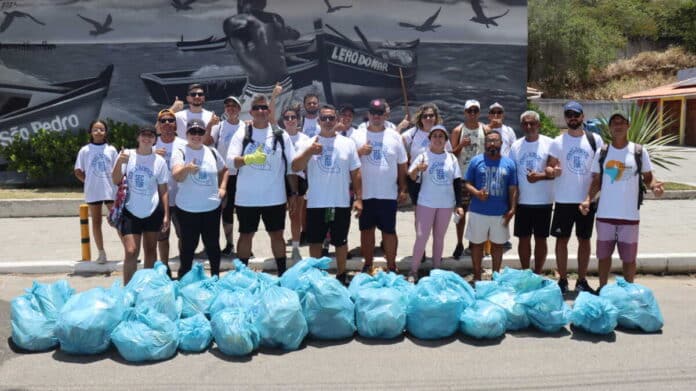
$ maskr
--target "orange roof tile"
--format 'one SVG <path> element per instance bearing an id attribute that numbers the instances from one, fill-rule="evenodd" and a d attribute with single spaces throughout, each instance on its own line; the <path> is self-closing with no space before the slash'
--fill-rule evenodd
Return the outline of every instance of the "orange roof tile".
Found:
<path id="1" fill-rule="evenodd" d="M 639 99 L 660 98 L 674 96 L 696 96 L 696 84 L 692 83 L 676 82 L 670 84 L 661 86 L 654 88 L 633 93 L 627 94 L 622 97 L 625 99 Z"/>

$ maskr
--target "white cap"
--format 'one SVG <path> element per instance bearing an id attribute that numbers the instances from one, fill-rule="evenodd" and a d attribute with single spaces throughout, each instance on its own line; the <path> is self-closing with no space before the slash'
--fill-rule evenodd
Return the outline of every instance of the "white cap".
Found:
<path id="1" fill-rule="evenodd" d="M 467 100 L 465 103 L 464 108 L 466 110 L 472 107 L 476 107 L 480 109 L 480 105 L 479 101 L 472 99 L 471 100 Z"/>
<path id="2" fill-rule="evenodd" d="M 502 105 L 498 102 L 496 102 L 489 106 L 489 111 L 491 111 L 496 108 L 498 108 L 504 111 L 504 109 Z"/>

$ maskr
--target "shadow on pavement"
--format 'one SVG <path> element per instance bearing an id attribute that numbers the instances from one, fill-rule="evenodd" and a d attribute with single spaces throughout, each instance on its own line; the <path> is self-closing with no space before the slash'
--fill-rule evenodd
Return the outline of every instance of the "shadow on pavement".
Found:
<path id="1" fill-rule="evenodd" d="M 502 343 L 505 338 L 505 334 L 497 338 L 493 339 L 478 339 L 465 335 L 461 333 L 457 333 L 459 342 L 469 345 L 477 347 L 486 347 L 498 345 Z"/>
<path id="2" fill-rule="evenodd" d="M 5 361 L 17 355 L 17 353 L 24 353 L 12 342 L 11 335 L 10 304 L 8 301 L 0 300 L 0 340 L 6 340 L 8 345 L 0 344 L 0 366 Z"/>
<path id="3" fill-rule="evenodd" d="M 572 334 L 565 327 L 560 330 L 554 333 L 548 333 L 538 330 L 534 328 L 529 328 L 524 330 L 512 331 L 507 331 L 506 333 L 513 337 L 520 338 L 563 338 L 567 337 Z"/>
<path id="4" fill-rule="evenodd" d="M 574 340 L 594 343 L 607 342 L 611 343 L 616 342 L 616 336 L 615 331 L 605 335 L 590 333 L 578 327 L 571 325 L 570 328 L 572 332 L 571 340 Z"/>
<path id="5" fill-rule="evenodd" d="M 348 344 L 352 342 L 354 338 L 352 337 L 335 340 L 324 340 L 311 337 L 307 337 L 305 341 L 306 346 L 309 346 L 317 348 L 321 348 L 337 346 L 344 345 Z"/>
<path id="6" fill-rule="evenodd" d="M 252 361 L 254 356 L 258 355 L 259 351 L 252 352 L 251 354 L 243 356 L 233 356 L 224 354 L 219 348 L 215 347 L 216 348 L 210 348 L 209 351 L 215 357 L 228 362 L 243 363 Z"/>
<path id="7" fill-rule="evenodd" d="M 405 337 L 415 344 L 422 347 L 437 348 L 446 345 L 450 344 L 456 340 L 457 340 L 457 333 L 454 335 L 449 337 L 437 339 L 430 340 L 420 339 L 407 333 Z"/>
<path id="8" fill-rule="evenodd" d="M 82 364 L 89 363 L 93 363 L 105 360 L 110 359 L 117 362 L 124 362 L 115 347 L 111 346 L 108 350 L 102 353 L 93 355 L 75 354 L 69 354 L 60 350 L 56 350 L 53 354 L 53 358 L 57 361 L 68 363 L 78 363 Z"/>
<path id="9" fill-rule="evenodd" d="M 365 345 L 375 346 L 380 345 L 389 345 L 396 344 L 401 342 L 405 339 L 405 335 L 401 333 L 401 335 L 395 338 L 391 339 L 386 339 L 368 338 L 357 335 L 354 340 Z"/>

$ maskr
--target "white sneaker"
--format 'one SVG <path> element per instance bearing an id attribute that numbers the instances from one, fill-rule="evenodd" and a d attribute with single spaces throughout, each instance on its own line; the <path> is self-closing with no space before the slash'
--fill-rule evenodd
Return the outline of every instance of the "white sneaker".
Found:
<path id="1" fill-rule="evenodd" d="M 297 262 L 303 259 L 300 253 L 299 248 L 293 248 L 292 251 L 291 258 L 293 262 Z"/>
<path id="2" fill-rule="evenodd" d="M 105 251 L 99 251 L 99 254 L 96 260 L 97 263 L 99 264 L 103 264 L 107 263 L 107 257 Z"/>

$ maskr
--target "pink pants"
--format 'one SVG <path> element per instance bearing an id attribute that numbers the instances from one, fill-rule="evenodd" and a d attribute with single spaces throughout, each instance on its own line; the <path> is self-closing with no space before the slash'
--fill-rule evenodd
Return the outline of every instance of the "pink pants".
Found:
<path id="1" fill-rule="evenodd" d="M 452 208 L 433 208 L 417 205 L 415 214 L 416 238 L 413 249 L 412 260 L 411 273 L 416 274 L 419 268 L 431 230 L 433 231 L 432 259 L 434 268 L 439 268 L 441 261 L 444 245 L 444 239 L 452 213 Z"/>

